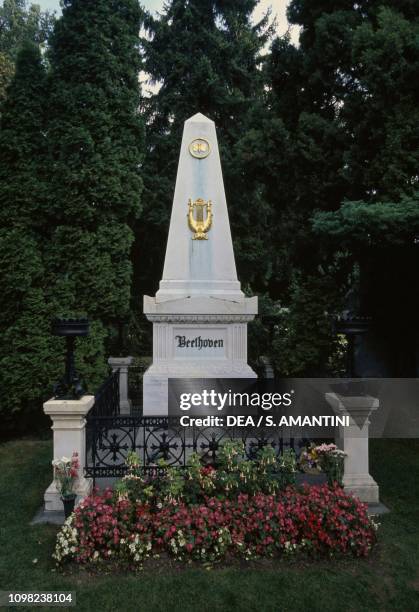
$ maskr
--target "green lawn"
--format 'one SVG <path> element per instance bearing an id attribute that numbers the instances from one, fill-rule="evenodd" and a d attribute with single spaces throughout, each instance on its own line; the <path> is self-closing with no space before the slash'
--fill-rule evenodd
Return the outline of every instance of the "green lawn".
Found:
<path id="1" fill-rule="evenodd" d="M 380 544 L 370 559 L 307 563 L 283 560 L 272 570 L 261 564 L 261 568 L 197 569 L 145 572 L 135 575 L 107 575 L 93 576 L 82 570 L 72 575 L 62 575 L 55 568 L 51 558 L 56 528 L 51 526 L 30 526 L 29 522 L 41 505 L 42 495 L 50 479 L 51 444 L 45 441 L 21 440 L 0 444 L 0 589 L 29 590 L 75 590 L 77 595 L 77 610 L 154 611 L 252 610 L 263 611 L 364 611 L 400 610 L 404 612 L 419 611 L 419 441 L 373 441 L 372 446 L 372 473 L 381 486 L 382 501 L 392 510 L 391 514 L 381 517 L 379 535 Z"/>

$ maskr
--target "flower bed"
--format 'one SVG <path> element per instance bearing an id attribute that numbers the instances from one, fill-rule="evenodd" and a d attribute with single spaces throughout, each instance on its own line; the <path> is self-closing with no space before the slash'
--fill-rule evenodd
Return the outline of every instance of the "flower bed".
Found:
<path id="1" fill-rule="evenodd" d="M 278 495 L 257 494 L 252 496 L 240 494 L 234 499 L 209 497 L 204 504 L 188 504 L 174 500 L 154 510 L 150 505 L 128 499 L 118 499 L 111 490 L 95 494 L 83 501 L 59 532 L 54 556 L 57 562 L 74 561 L 78 563 L 112 559 L 140 566 L 146 558 L 165 551 L 177 559 L 194 559 L 212 563 L 233 555 L 248 560 L 257 557 L 273 557 L 286 553 L 302 551 L 328 556 L 338 553 L 367 556 L 376 540 L 376 526 L 368 516 L 366 506 L 354 497 L 347 495 L 339 486 L 304 486 L 297 490 L 293 485 Z"/>
<path id="2" fill-rule="evenodd" d="M 376 526 L 367 513 L 367 507 L 354 497 L 346 494 L 337 482 L 320 486 L 295 486 L 296 459 L 294 453 L 289 451 L 278 457 L 270 446 L 260 449 L 255 460 L 246 460 L 242 442 L 227 442 L 219 449 L 217 468 L 202 465 L 199 455 L 191 455 L 186 471 L 161 464 L 145 474 L 135 453 L 129 453 L 127 460 L 128 473 L 117 485 L 114 491 L 97 492 L 83 501 L 59 532 L 54 557 L 59 564 L 70 561 L 81 564 L 97 561 L 115 560 L 139 567 L 150 556 L 166 553 L 179 560 L 196 560 L 211 564 L 232 557 L 249 560 L 260 557 L 273 557 L 299 551 L 326 556 L 336 554 L 367 555 L 376 541 Z"/>

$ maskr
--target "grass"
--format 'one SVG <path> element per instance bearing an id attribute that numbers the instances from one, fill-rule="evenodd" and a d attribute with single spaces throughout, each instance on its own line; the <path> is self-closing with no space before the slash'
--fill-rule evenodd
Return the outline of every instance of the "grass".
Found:
<path id="1" fill-rule="evenodd" d="M 29 522 L 41 505 L 43 492 L 49 483 L 50 475 L 51 446 L 49 442 L 25 439 L 0 444 L 0 590 L 71 590 L 77 593 L 77 610 L 153 612 L 211 610 L 223 612 L 249 610 L 284 612 L 298 610 L 305 612 L 344 610 L 348 612 L 399 610 L 405 612 L 419 611 L 419 440 L 376 440 L 371 443 L 371 471 L 380 485 L 382 501 L 391 509 L 391 514 L 381 517 L 379 535 L 380 542 L 370 559 L 304 563 L 285 559 L 269 569 L 263 564 L 240 568 L 167 570 L 149 571 L 134 575 L 122 574 L 93 575 L 84 570 L 68 575 L 56 571 L 51 557 L 57 528 L 48 525 L 30 526 Z"/>

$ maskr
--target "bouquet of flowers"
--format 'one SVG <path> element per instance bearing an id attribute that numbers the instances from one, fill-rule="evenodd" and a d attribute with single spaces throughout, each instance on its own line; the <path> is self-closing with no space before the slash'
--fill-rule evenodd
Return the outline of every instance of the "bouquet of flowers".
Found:
<path id="1" fill-rule="evenodd" d="M 344 464 L 344 457 L 347 455 L 342 450 L 338 449 L 335 444 L 331 443 L 332 444 L 322 444 L 314 448 L 319 461 L 322 471 L 326 473 L 329 485 L 332 485 L 337 482 L 341 486 L 343 486 Z"/>
<path id="2" fill-rule="evenodd" d="M 56 486 L 63 500 L 66 499 L 75 497 L 75 494 L 73 490 L 74 483 L 78 476 L 79 464 L 78 453 L 74 452 L 71 458 L 63 456 L 61 459 L 55 459 L 51 462 L 54 468 L 54 477 Z"/>
<path id="3" fill-rule="evenodd" d="M 300 468 L 303 472 L 308 473 L 317 474 L 321 472 L 320 459 L 317 453 L 315 444 L 311 443 L 306 449 L 301 452 L 298 463 Z"/>
<path id="4" fill-rule="evenodd" d="M 301 453 L 299 461 L 300 469 L 307 473 L 316 473 L 323 472 L 327 475 L 328 482 L 331 486 L 335 481 L 342 487 L 342 482 L 344 470 L 344 457 L 347 455 L 333 443 L 317 445 L 311 443 L 309 447 Z"/>

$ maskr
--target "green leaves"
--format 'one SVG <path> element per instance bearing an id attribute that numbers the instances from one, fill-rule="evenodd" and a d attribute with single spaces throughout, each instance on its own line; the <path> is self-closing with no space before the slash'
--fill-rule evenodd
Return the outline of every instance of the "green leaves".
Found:
<path id="1" fill-rule="evenodd" d="M 4 0 L 0 9 L 0 103 L 6 99 L 6 90 L 12 79 L 15 69 L 15 62 L 21 49 L 29 43 L 44 44 L 51 30 L 55 17 L 47 11 L 43 12 L 37 4 L 30 4 L 25 0 Z"/>
<path id="2" fill-rule="evenodd" d="M 399 202 L 385 202 L 369 203 L 360 201 L 356 202 L 345 202 L 337 212 L 317 212 L 313 217 L 313 229 L 317 234 L 330 237 L 342 247 L 353 248 L 363 246 L 383 246 L 411 244 L 419 233 L 419 194 L 413 197 L 405 197 Z"/>
<path id="3" fill-rule="evenodd" d="M 140 99 L 138 76 L 139 67 L 138 38 L 141 13 L 136 0 L 87 2 L 67 0 L 50 42 L 48 75 L 37 47 L 24 48 L 17 62 L 17 70 L 3 112 L 0 136 L 0 219 L 4 228 L 0 234 L 0 262 L 8 269 L 2 280 L 1 300 L 5 306 L 0 316 L 2 377 L 0 393 L 3 411 L 39 409 L 43 397 L 50 394 L 52 384 L 63 370 L 63 341 L 51 338 L 50 321 L 53 316 L 87 316 L 91 322 L 90 336 L 77 342 L 76 363 L 91 392 L 102 382 L 107 371 L 105 346 L 108 338 L 110 321 L 128 314 L 131 294 L 131 273 L 130 252 L 133 239 L 131 225 L 140 212 L 143 123 L 138 111 Z"/>
<path id="4" fill-rule="evenodd" d="M 258 175 L 259 190 L 273 211 L 272 225 L 281 230 L 269 233 L 271 250 L 282 255 L 271 275 L 278 280 L 269 287 L 269 294 L 289 310 L 275 337 L 272 354 L 280 373 L 339 372 L 340 355 L 330 329 L 330 313 L 343 308 L 342 299 L 352 278 L 350 271 L 356 257 L 368 247 L 403 247 L 406 259 L 418 232 L 417 213 L 418 206 L 419 126 L 417 75 L 419 68 L 419 9 L 409 1 L 376 0 L 366 2 L 293 0 L 288 9 L 289 20 L 301 27 L 299 48 L 294 47 L 286 36 L 274 42 L 266 66 L 268 110 L 252 140 L 263 144 L 268 154 L 264 171 L 262 153 L 248 158 L 247 176 Z M 375 282 L 381 265 L 387 266 L 382 250 L 368 249 L 366 256 L 373 273 L 362 269 L 363 308 L 371 308 L 372 294 L 384 295 L 387 282 L 380 290 Z M 388 318 L 398 316 L 404 319 L 406 314 L 389 307 L 379 306 Z M 282 122 L 282 128 L 267 128 L 278 120 Z M 326 281 L 319 270 L 327 271 L 332 277 Z M 283 141 L 275 151 L 276 138 Z"/>

